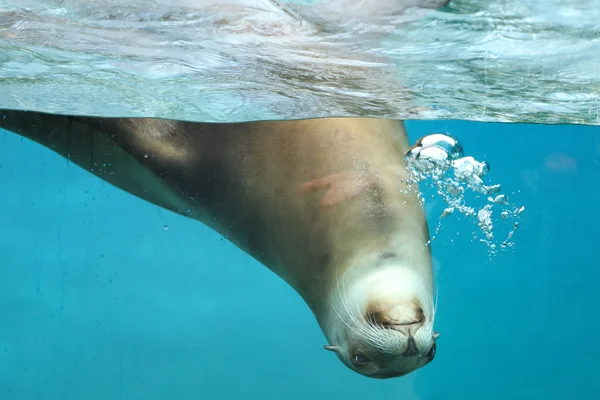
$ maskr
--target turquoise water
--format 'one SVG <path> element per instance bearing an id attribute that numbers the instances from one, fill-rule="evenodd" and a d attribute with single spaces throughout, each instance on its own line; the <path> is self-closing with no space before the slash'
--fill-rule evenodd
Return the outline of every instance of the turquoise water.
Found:
<path id="1" fill-rule="evenodd" d="M 431 131 L 446 131 L 461 139 L 467 153 L 493 166 L 485 181 L 500 182 L 513 201 L 526 207 L 514 238 L 515 246 L 489 259 L 487 247 L 470 237 L 478 228 L 469 220 L 454 215 L 445 219 L 433 246 L 439 294 L 436 328 L 441 332 L 436 359 L 429 365 L 402 378 L 381 381 L 364 378 L 342 366 L 336 358 L 321 348 L 325 340 L 306 304 L 282 280 L 203 225 L 158 208 L 112 187 L 42 147 L 7 131 L 0 132 L 0 222 L 0 311 L 0 399 L 239 399 L 243 398 L 294 399 L 368 398 L 435 399 L 600 399 L 599 347 L 594 342 L 600 327 L 598 316 L 600 267 L 597 244 L 599 216 L 600 128 L 585 126 L 516 125 L 458 121 L 413 121 L 406 124 L 412 141 Z M 427 200 L 429 224 L 437 225 L 442 204 Z"/>
<path id="2" fill-rule="evenodd" d="M 397 13 L 381 8 L 349 7 L 354 0 L 281 1 L 284 11 L 269 0 L 180 0 L 162 1 L 0 0 L 0 108 L 105 116 L 149 116 L 214 122 L 326 116 L 366 116 L 406 118 L 411 141 L 431 132 L 447 132 L 461 139 L 467 154 L 492 165 L 485 183 L 500 183 L 516 206 L 525 206 L 511 248 L 490 255 L 475 221 L 455 214 L 443 219 L 433 244 L 438 300 L 436 328 L 441 333 L 434 362 L 402 378 L 381 381 L 364 378 L 344 366 L 321 346 L 327 342 L 304 301 L 278 277 L 203 224 L 159 208 L 112 187 L 40 145 L 0 129 L 0 400 L 211 399 L 350 399 L 393 398 L 409 400 L 520 399 L 600 399 L 600 351 L 597 345 L 600 266 L 597 242 L 600 219 L 600 8 L 597 0 L 456 0 L 442 9 L 410 9 Z M 437 227 L 445 204 L 425 187 L 427 217 L 432 230 Z M 501 242 L 514 222 L 495 220 L 494 232 Z"/>

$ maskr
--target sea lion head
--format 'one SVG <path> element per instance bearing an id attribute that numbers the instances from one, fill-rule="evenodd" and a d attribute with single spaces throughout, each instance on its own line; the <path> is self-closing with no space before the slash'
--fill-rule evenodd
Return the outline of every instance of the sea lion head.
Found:
<path id="1" fill-rule="evenodd" d="M 324 331 L 330 343 L 325 349 L 335 352 L 339 358 L 347 367 L 364 376 L 382 379 L 402 376 L 428 364 L 434 359 L 436 352 L 436 340 L 439 334 L 433 331 L 435 310 L 432 286 L 429 275 L 421 270 L 404 266 L 401 259 L 393 253 L 382 253 L 378 261 L 368 266 L 353 268 L 338 279 L 331 295 L 331 307 L 328 316 L 328 323 Z"/>

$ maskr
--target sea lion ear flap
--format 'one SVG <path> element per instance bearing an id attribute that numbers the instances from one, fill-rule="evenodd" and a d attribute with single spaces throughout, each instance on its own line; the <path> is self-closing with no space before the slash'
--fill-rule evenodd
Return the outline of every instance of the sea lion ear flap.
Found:
<path id="1" fill-rule="evenodd" d="M 334 352 L 338 352 L 339 351 L 339 347 L 336 345 L 325 345 L 323 346 L 326 350 Z"/>
<path id="2" fill-rule="evenodd" d="M 439 332 L 434 332 L 433 335 L 433 339 L 436 340 L 439 338 L 440 334 Z"/>

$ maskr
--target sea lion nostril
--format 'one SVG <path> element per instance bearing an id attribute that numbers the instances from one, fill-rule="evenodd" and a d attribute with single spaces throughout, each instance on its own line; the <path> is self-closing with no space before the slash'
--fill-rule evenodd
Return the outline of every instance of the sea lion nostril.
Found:
<path id="1" fill-rule="evenodd" d="M 417 309 L 415 313 L 418 321 L 420 323 L 424 321 L 425 319 L 425 317 L 423 309 L 421 307 L 417 307 Z"/>
<path id="2" fill-rule="evenodd" d="M 418 354 L 418 349 L 412 336 L 408 336 L 408 345 L 406 350 L 403 354 L 403 356 L 407 357 L 414 356 Z"/>

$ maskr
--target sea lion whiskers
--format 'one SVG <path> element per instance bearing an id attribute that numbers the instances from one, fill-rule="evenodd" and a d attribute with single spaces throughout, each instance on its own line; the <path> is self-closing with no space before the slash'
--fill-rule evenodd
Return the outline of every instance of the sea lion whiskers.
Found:
<path id="1" fill-rule="evenodd" d="M 356 324 L 357 328 L 361 329 L 360 323 L 352 313 L 349 308 L 347 304 L 344 300 L 344 291 L 340 288 L 339 279 L 336 273 L 336 288 L 339 295 L 342 300 L 342 305 L 344 309 L 348 315 Z M 348 324 L 345 319 L 340 314 L 332 299 L 330 299 L 330 304 L 333 309 L 338 317 L 347 327 L 353 331 L 358 335 L 364 336 L 364 332 L 358 331 L 353 327 Z"/>
<path id="2" fill-rule="evenodd" d="M 363 318 L 366 310 L 361 311 L 359 308 L 358 303 L 355 298 L 356 309 L 359 315 L 358 320 L 365 332 L 365 339 L 372 345 L 382 352 L 385 347 L 387 339 L 385 333 L 381 330 L 376 328 L 368 323 L 368 319 Z"/>
<path id="3" fill-rule="evenodd" d="M 356 333 L 362 337 L 368 342 L 375 347 L 380 347 L 384 344 L 381 337 L 377 336 L 374 331 L 363 318 L 364 313 L 360 309 L 358 303 L 355 298 L 355 308 L 357 312 L 356 316 L 348 303 L 348 297 L 346 291 L 345 281 L 342 277 L 342 285 L 340 286 L 339 278 L 340 274 L 336 274 L 336 287 L 343 307 L 351 321 L 356 325 L 356 329 L 351 329 Z M 338 316 L 346 326 L 350 326 L 340 314 L 336 312 Z"/>
<path id="4" fill-rule="evenodd" d="M 387 333 L 379 329 L 374 329 L 364 317 L 366 309 L 361 311 L 357 300 L 355 297 L 354 300 L 355 308 L 358 316 L 355 316 L 348 304 L 348 297 L 346 293 L 345 279 L 342 277 L 343 283 L 340 291 L 339 279 L 339 275 L 336 273 L 336 280 L 339 296 L 340 294 L 340 299 L 348 315 L 361 331 L 360 335 L 372 345 L 377 348 L 382 350 L 386 347 Z M 343 322 L 347 324 L 343 318 L 342 317 Z"/>
<path id="5" fill-rule="evenodd" d="M 373 333 L 373 329 L 370 329 L 367 323 L 363 323 L 362 313 L 361 313 L 357 302 L 355 302 L 358 313 L 358 317 L 352 312 L 347 302 L 347 298 L 345 284 L 340 287 L 339 276 L 340 275 L 336 274 L 336 287 L 343 307 L 349 317 L 356 327 L 351 327 L 345 319 L 336 311 L 336 313 L 342 322 L 351 329 L 358 335 L 359 335 L 369 342 L 372 346 L 378 347 L 382 345 L 381 338 L 376 337 Z M 336 307 L 332 303 L 332 306 Z"/>
<path id="6" fill-rule="evenodd" d="M 333 303 L 333 301 L 330 301 L 332 308 L 340 320 L 350 329 L 358 335 L 363 336 L 364 338 L 364 333 L 358 330 L 356 330 L 356 328 L 352 326 L 342 317 L 337 309 Z M 346 311 L 350 316 L 352 319 L 353 317 L 348 309 L 346 304 L 343 304 Z"/>
<path id="7" fill-rule="evenodd" d="M 344 307 L 350 318 L 355 321 L 359 330 L 349 324 L 340 314 L 335 305 L 331 302 L 332 307 L 334 311 L 338 317 L 347 328 L 351 330 L 355 333 L 363 338 L 368 342 L 375 347 L 379 347 L 381 345 L 377 341 L 373 341 L 365 327 L 362 327 L 360 323 L 352 314 L 344 302 Z M 338 351 L 340 346 L 336 345 L 325 345 L 325 349 L 333 351 Z"/>
<path id="8" fill-rule="evenodd" d="M 385 352 L 385 348 L 388 347 L 386 342 L 389 342 L 389 332 L 386 332 L 384 327 L 378 324 L 371 324 L 370 322 L 371 316 L 367 314 L 367 310 L 363 307 L 362 311 L 359 307 L 358 302 L 356 298 L 354 298 L 354 302 L 356 305 L 356 309 L 358 312 L 361 324 L 363 325 L 368 337 L 372 340 L 375 341 L 376 345 L 372 343 L 379 351 Z M 367 316 L 365 319 L 365 314 Z"/>
<path id="9" fill-rule="evenodd" d="M 382 324 L 375 320 L 372 315 L 368 315 L 367 318 L 370 325 L 376 328 L 374 331 L 383 336 L 385 334 L 389 336 L 390 332 L 384 332 L 387 328 Z M 386 337 L 388 343 L 382 343 L 382 345 L 376 348 L 381 352 L 388 355 L 394 354 L 394 350 L 390 348 L 389 343 L 389 337 Z M 400 334 L 406 336 L 402 331 L 396 331 Z"/>
<path id="10" fill-rule="evenodd" d="M 430 319 L 429 324 L 430 325 L 432 330 L 435 322 L 435 320 L 437 309 L 438 295 L 439 291 L 439 287 L 436 285 L 434 294 L 433 298 L 427 298 L 428 307 L 432 310 Z M 439 332 L 433 332 L 433 339 L 434 341 L 440 336 Z"/>

